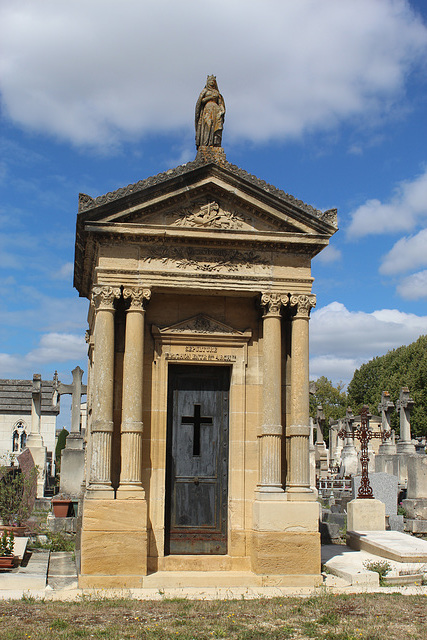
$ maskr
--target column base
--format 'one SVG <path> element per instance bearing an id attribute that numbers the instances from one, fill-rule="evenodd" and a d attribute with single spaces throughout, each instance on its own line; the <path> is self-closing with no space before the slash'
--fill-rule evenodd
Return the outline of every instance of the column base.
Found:
<path id="1" fill-rule="evenodd" d="M 96 500 L 100 500 L 105 499 L 110 500 L 114 500 L 115 494 L 113 487 L 111 485 L 103 484 L 90 484 L 87 490 L 85 495 L 85 499 Z"/>
<path id="2" fill-rule="evenodd" d="M 122 483 L 118 488 L 116 494 L 116 500 L 126 500 L 130 499 L 141 500 L 145 500 L 145 492 L 144 488 L 140 485 Z"/>
<path id="3" fill-rule="evenodd" d="M 79 586 L 83 587 L 96 582 L 99 587 L 107 588 L 113 585 L 129 585 L 136 586 L 140 581 L 140 577 L 147 575 L 147 505 L 145 500 L 92 500 L 85 497 L 83 507 L 82 529 L 81 536 L 81 570 L 79 578 Z"/>
<path id="4" fill-rule="evenodd" d="M 398 442 L 396 446 L 396 452 L 399 453 L 416 453 L 415 445 L 410 442 Z"/>
<path id="5" fill-rule="evenodd" d="M 311 487 L 287 487 L 286 492 L 286 499 L 291 502 L 317 502 L 317 490 L 314 491 Z"/>

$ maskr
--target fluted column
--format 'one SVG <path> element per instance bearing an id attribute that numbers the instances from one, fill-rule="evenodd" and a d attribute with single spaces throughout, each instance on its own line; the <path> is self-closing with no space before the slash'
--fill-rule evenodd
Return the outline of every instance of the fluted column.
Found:
<path id="1" fill-rule="evenodd" d="M 261 303 L 264 308 L 263 323 L 263 419 L 261 431 L 259 438 L 259 479 L 258 490 L 263 493 L 282 492 L 281 465 L 282 420 L 281 409 L 281 306 L 288 304 L 288 296 L 275 293 L 262 293 Z"/>
<path id="2" fill-rule="evenodd" d="M 114 360 L 114 299 L 120 297 L 120 288 L 108 286 L 93 286 L 93 301 L 95 309 L 94 347 L 93 397 L 91 431 L 91 458 L 89 466 L 89 490 L 97 493 L 97 497 L 111 497 L 113 490 L 111 483 L 111 466 L 113 423 Z"/>
<path id="3" fill-rule="evenodd" d="M 140 288 L 124 288 L 123 295 L 125 299 L 130 299 L 130 306 L 126 314 L 125 347 L 123 370 L 122 416 L 121 427 L 121 466 L 120 485 L 117 492 L 117 498 L 144 498 L 144 491 L 142 485 L 142 442 L 143 424 L 142 420 L 143 404 L 143 363 L 145 303 L 151 298 L 151 290 Z"/>
<path id="4" fill-rule="evenodd" d="M 309 317 L 311 308 L 315 306 L 315 296 L 302 294 L 290 296 L 290 305 L 295 308 L 295 314 L 292 319 L 291 340 L 291 425 L 287 426 L 286 435 L 288 439 L 288 445 L 289 457 L 287 461 L 288 465 L 287 491 L 291 500 L 293 494 L 312 493 L 310 487 L 309 449 Z M 300 499 L 295 495 L 294 499 Z"/>

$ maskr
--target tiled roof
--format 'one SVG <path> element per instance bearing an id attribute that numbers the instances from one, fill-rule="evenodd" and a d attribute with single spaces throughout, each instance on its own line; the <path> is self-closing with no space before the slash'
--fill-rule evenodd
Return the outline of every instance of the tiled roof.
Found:
<path id="1" fill-rule="evenodd" d="M 32 391 L 33 380 L 0 379 L 0 413 L 31 413 Z M 50 414 L 57 415 L 59 412 L 59 405 L 55 407 L 52 406 L 53 382 L 43 380 L 41 385 L 42 389 L 42 402 L 41 406 L 42 414 Z"/>

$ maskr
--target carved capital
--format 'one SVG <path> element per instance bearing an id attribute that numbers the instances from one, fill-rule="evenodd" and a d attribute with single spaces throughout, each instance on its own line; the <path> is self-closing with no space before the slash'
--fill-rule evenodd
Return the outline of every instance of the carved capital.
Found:
<path id="1" fill-rule="evenodd" d="M 96 311 L 103 310 L 114 310 L 114 300 L 120 297 L 121 293 L 120 287 L 104 286 L 94 286 L 92 290 L 92 300 L 94 304 Z"/>
<path id="2" fill-rule="evenodd" d="M 123 295 L 124 299 L 130 299 L 130 310 L 144 310 L 146 305 L 151 297 L 151 290 L 149 289 L 139 287 L 133 288 L 128 287 L 123 289 Z"/>
<path id="3" fill-rule="evenodd" d="M 304 294 L 295 294 L 290 296 L 290 307 L 296 307 L 296 317 L 309 317 L 310 312 L 311 308 L 314 308 L 316 304 L 316 296 L 313 294 L 308 295 Z"/>
<path id="4" fill-rule="evenodd" d="M 289 301 L 289 296 L 286 294 L 282 294 L 267 292 L 263 292 L 261 298 L 261 304 L 264 308 L 264 317 L 268 315 L 280 315 L 281 307 L 287 305 Z"/>

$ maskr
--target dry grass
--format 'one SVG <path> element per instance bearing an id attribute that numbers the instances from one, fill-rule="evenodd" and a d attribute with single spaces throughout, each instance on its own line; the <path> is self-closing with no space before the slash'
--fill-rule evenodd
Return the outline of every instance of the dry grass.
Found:
<path id="1" fill-rule="evenodd" d="M 146 640 L 210 640 L 214 639 L 233 640 L 280 640 L 284 639 L 349 640 L 425 640 L 427 636 L 427 596 L 405 596 L 398 594 L 359 594 L 355 595 L 327 595 L 308 598 L 286 598 L 222 601 L 196 601 L 181 599 L 156 601 L 85 599 L 76 603 L 33 601 L 26 599 L 19 601 L 0 602 L 0 640 L 61 640 L 82 639 L 127 640 L 131 638 Z"/>

